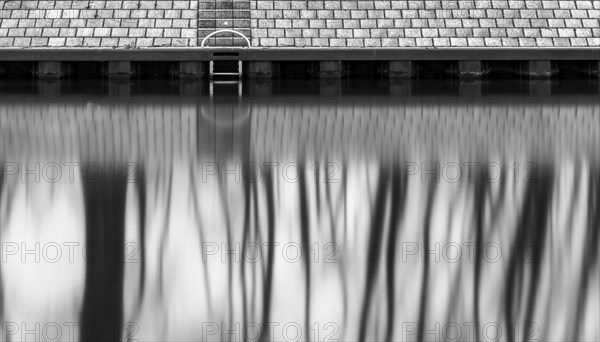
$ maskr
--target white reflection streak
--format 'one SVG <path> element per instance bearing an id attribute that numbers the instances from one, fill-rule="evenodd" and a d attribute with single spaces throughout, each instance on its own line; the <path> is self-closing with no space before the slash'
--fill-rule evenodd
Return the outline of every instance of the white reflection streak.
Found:
<path id="1" fill-rule="evenodd" d="M 8 221 L 3 222 L 1 233 L 3 249 L 2 273 L 4 306 L 3 331 L 7 338 L 23 341 L 39 341 L 41 337 L 63 341 L 78 340 L 79 331 L 77 327 L 84 289 L 85 261 L 83 256 L 85 244 L 83 197 L 80 179 L 75 179 L 74 183 L 62 182 L 54 184 L 43 181 L 23 183 L 17 180 L 10 186 L 11 193 L 7 194 L 10 199 L 11 212 L 7 213 Z"/>

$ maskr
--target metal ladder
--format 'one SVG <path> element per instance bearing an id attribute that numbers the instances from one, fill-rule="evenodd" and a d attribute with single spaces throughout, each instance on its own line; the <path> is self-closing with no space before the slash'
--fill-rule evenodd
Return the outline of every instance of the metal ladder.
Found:
<path id="1" fill-rule="evenodd" d="M 225 79 L 225 80 L 214 79 L 212 73 L 210 76 L 209 91 L 210 97 L 213 97 L 215 93 L 215 84 L 218 85 L 237 84 L 238 96 L 242 98 L 242 80 L 241 73 L 240 71 L 240 75 L 241 76 L 236 79 L 229 80 Z M 219 73 L 221 74 L 216 74 L 219 75 L 231 75 L 228 73 Z"/>
<path id="2" fill-rule="evenodd" d="M 237 76 L 239 80 L 240 79 L 242 78 L 243 70 L 243 66 L 242 61 L 238 60 L 237 63 L 237 72 L 215 72 L 215 61 L 213 60 L 214 61 L 210 61 L 209 70 L 209 72 L 211 80 L 215 78 L 215 76 Z M 231 61 L 229 60 L 221 60 L 225 62 Z"/>
<path id="3" fill-rule="evenodd" d="M 211 98 L 214 95 L 215 85 L 230 85 L 237 84 L 238 91 L 238 96 L 242 97 L 242 85 L 243 65 L 242 61 L 233 59 L 224 59 L 220 60 L 213 60 L 209 62 L 209 90 Z M 224 64 L 228 63 L 231 65 L 226 65 L 219 68 L 214 67 L 220 63 Z"/>
<path id="4" fill-rule="evenodd" d="M 220 71 L 222 70 L 215 71 L 215 64 L 220 61 L 224 62 L 235 61 L 235 59 L 225 59 L 211 60 L 209 63 L 210 91 L 210 96 L 214 96 L 214 84 L 238 84 L 238 91 L 240 98 L 242 94 L 242 86 L 243 64 L 241 60 L 237 60 L 237 71 Z M 205 45 L 208 39 L 220 33 L 230 33 L 241 36 L 246 41 L 248 49 L 251 45 L 249 40 L 243 33 L 230 29 L 222 29 L 211 33 L 203 39 L 200 45 L 202 49 Z M 218 80 L 219 77 L 224 77 L 225 79 Z"/>

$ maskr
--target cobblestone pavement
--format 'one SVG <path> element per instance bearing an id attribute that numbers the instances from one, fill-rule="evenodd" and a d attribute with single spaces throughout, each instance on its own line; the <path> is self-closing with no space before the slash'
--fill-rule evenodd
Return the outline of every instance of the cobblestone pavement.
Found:
<path id="1" fill-rule="evenodd" d="M 0 0 L 0 13 L 0 47 L 153 47 L 178 47 L 193 46 L 197 44 L 198 1 L 182 0 L 178 1 L 158 0 L 92 1 L 62 0 L 52 1 L 13 1 Z"/>
<path id="2" fill-rule="evenodd" d="M 66 0 L 44 1 L 22 0 L 0 0 L 0 47 L 115 47 L 128 48 L 151 47 L 180 47 L 197 46 L 204 37 L 218 29 L 233 29 L 251 38 L 252 47 L 589 47 L 600 47 L 600 0 L 301 0 L 153 0 L 89 1 Z M 225 35 L 211 41 L 213 45 L 227 46 L 245 44 L 243 39 Z"/>

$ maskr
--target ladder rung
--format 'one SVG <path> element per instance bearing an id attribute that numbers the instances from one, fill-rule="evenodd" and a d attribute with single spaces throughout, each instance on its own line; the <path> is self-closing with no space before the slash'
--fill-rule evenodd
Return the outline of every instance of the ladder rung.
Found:
<path id="1" fill-rule="evenodd" d="M 242 75 L 242 62 L 240 61 L 236 61 L 237 63 L 237 67 L 238 71 L 236 72 L 214 72 L 214 62 L 216 61 L 210 61 L 210 69 L 209 67 L 211 77 L 216 76 L 236 76 L 241 77 Z"/>

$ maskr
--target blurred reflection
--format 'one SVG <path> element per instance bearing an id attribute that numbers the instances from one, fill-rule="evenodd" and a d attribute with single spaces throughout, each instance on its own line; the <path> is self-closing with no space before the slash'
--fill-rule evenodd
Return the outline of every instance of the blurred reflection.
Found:
<path id="1" fill-rule="evenodd" d="M 87 84 L 39 83 L 0 87 L 0 158 L 1 305 L 2 341 L 193 341 L 391 341 L 542 341 L 597 341 L 600 293 L 598 246 L 600 179 L 598 157 L 600 142 L 600 107 L 597 82 L 573 83 L 587 95 L 566 96 L 556 91 L 566 86 L 548 82 L 514 83 L 427 83 L 331 81 L 314 84 L 299 81 L 244 82 L 240 98 L 238 86 L 212 85 L 201 83 L 164 83 L 151 86 L 111 82 Z"/>

